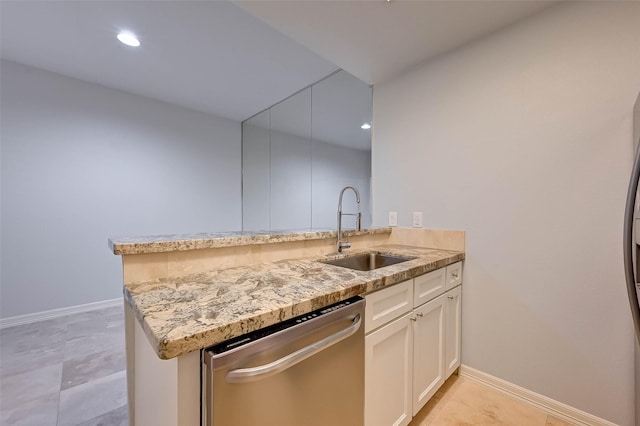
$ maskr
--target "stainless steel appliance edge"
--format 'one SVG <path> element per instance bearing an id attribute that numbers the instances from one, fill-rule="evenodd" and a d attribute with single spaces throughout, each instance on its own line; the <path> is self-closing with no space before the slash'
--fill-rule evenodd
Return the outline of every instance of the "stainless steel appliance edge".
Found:
<path id="1" fill-rule="evenodd" d="M 638 190 L 638 182 L 640 178 L 640 92 L 637 97 L 633 110 L 633 146 L 635 158 L 629 183 L 625 211 L 623 237 L 623 246 L 624 268 L 627 292 L 635 329 L 634 356 L 635 360 L 634 365 L 635 372 L 634 376 L 635 390 L 635 425 L 640 426 L 640 300 L 638 296 L 638 271 L 637 263 L 640 252 L 638 245 L 639 241 L 636 234 L 640 230 L 635 228 L 635 222 L 640 219 L 640 213 L 636 209 Z"/>

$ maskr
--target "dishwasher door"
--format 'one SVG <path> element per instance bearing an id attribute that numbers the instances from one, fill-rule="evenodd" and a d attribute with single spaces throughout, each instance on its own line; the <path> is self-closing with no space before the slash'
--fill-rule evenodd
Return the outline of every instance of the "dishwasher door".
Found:
<path id="1" fill-rule="evenodd" d="M 303 426 L 327 425 L 362 426 L 364 421 L 364 329 L 361 325 L 364 315 L 364 298 L 355 297 L 277 324 L 227 341 L 203 351 L 202 423 L 207 426 Z"/>

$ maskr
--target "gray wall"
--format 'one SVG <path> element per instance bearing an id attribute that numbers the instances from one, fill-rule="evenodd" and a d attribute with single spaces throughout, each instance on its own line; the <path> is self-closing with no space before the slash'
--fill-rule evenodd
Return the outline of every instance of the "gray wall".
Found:
<path id="1" fill-rule="evenodd" d="M 411 226 L 411 211 L 423 211 L 425 227 L 467 230 L 467 256 L 463 289 L 462 363 L 621 425 L 633 425 L 634 409 L 633 382 L 633 333 L 622 268 L 622 225 L 624 204 L 632 158 L 632 108 L 640 87 L 640 4 L 617 2 L 567 2 L 439 58 L 374 89 L 373 177 L 374 224 L 385 225 L 389 211 L 398 211 L 400 226 Z"/>
<path id="2" fill-rule="evenodd" d="M 241 229 L 240 155 L 241 123 L 137 96 L 3 60 L 1 64 L 1 232 L 2 250 L 1 254 L 0 317 L 4 318 L 120 297 L 122 285 L 121 258 L 109 252 L 106 241 L 109 236 L 236 230 Z"/>

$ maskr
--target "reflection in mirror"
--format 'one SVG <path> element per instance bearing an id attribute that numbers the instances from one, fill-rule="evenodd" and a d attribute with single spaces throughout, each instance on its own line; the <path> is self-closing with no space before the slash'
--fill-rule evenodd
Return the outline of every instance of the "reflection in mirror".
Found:
<path id="1" fill-rule="evenodd" d="M 270 229 L 275 230 L 311 228 L 311 179 L 312 156 L 311 147 L 311 88 L 307 88 L 271 108 L 271 164 Z"/>
<path id="2" fill-rule="evenodd" d="M 341 70 L 245 121 L 242 126 L 243 134 L 242 164 L 243 170 L 243 231 L 306 229 L 336 229 L 339 190 L 348 184 L 360 190 L 363 228 L 371 224 L 370 203 L 371 150 L 370 130 L 360 128 L 365 123 L 371 123 L 371 88 L 365 83 Z M 349 192 L 343 199 L 343 212 L 348 213 L 356 211 L 355 197 Z M 343 224 L 345 229 L 355 229 L 355 217 L 345 216 Z"/>
<path id="3" fill-rule="evenodd" d="M 265 207 L 270 205 L 270 129 L 271 111 L 270 108 L 242 123 L 242 198 L 243 230 L 270 230 L 269 212 L 265 211 Z"/>
<path id="4" fill-rule="evenodd" d="M 312 169 L 312 204 L 313 208 L 312 229 L 336 228 L 338 197 L 342 188 L 349 184 L 358 188 L 361 197 L 360 204 L 362 212 L 362 227 L 369 227 L 371 223 L 370 206 L 371 146 L 371 130 L 361 128 L 363 123 L 371 124 L 372 106 L 371 87 L 345 71 L 340 71 L 312 86 L 313 92 L 312 108 L 313 114 L 312 126 L 313 144 Z M 343 213 L 355 213 L 357 208 L 354 194 L 350 191 L 344 194 L 343 205 Z M 355 216 L 344 216 L 343 221 L 344 230 L 355 228 L 356 223 Z"/>

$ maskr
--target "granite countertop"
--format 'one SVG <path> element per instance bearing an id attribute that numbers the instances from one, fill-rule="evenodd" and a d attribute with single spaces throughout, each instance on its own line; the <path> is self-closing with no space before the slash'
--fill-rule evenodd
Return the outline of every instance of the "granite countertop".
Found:
<path id="1" fill-rule="evenodd" d="M 311 311 L 353 296 L 370 292 L 414 277 L 464 259 L 464 252 L 392 245 L 384 245 L 365 250 L 350 250 L 348 254 L 288 260 L 238 267 L 174 278 L 169 278 L 126 284 L 124 291 L 125 299 L 131 305 L 153 348 L 161 359 L 170 359 Z M 415 259 L 371 271 L 357 271 L 318 262 L 369 251 L 376 251 Z"/>
<path id="2" fill-rule="evenodd" d="M 303 229 L 305 230 L 227 232 L 188 234 L 176 234 L 153 236 L 125 237 L 118 237 L 110 238 L 108 242 L 110 249 L 117 255 L 126 255 L 190 250 L 236 246 L 264 244 L 298 241 L 337 238 L 337 230 L 319 230 Z M 353 236 L 383 234 L 391 234 L 391 228 L 386 227 L 364 229 L 360 231 L 350 230 L 343 231 L 344 236 L 348 237 Z"/>

